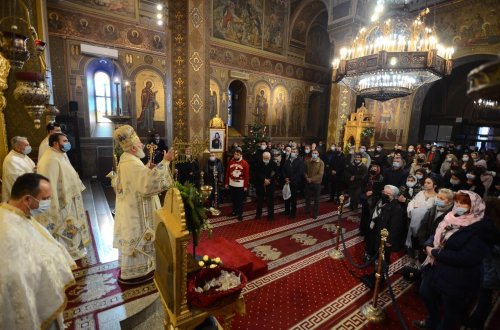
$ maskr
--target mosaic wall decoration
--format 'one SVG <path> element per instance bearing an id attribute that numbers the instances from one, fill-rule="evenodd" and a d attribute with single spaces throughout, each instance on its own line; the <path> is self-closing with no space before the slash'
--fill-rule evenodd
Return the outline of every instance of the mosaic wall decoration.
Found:
<path id="1" fill-rule="evenodd" d="M 135 78 L 135 91 L 137 128 L 140 136 L 147 136 L 153 131 L 159 132 L 161 136 L 165 136 L 164 126 L 165 118 L 165 94 L 163 80 L 157 73 L 149 70 L 143 70 L 138 73 Z"/>
<path id="2" fill-rule="evenodd" d="M 288 2 L 280 0 L 266 0 L 264 8 L 264 20 L 263 43 L 263 49 L 275 53 L 282 54 L 284 51 L 284 43 L 287 39 L 288 7 Z"/>
<path id="3" fill-rule="evenodd" d="M 139 0 L 96 0 L 92 1 L 88 0 L 58 0 L 57 3 L 68 7 L 75 11 L 83 10 L 87 10 L 99 14 L 103 14 L 121 18 L 137 20 L 138 18 Z"/>

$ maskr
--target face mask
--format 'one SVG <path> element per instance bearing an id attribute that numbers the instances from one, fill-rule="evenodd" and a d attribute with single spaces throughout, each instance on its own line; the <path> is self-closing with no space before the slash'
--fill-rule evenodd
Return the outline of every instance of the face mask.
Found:
<path id="1" fill-rule="evenodd" d="M 354 164 L 358 165 L 362 162 L 360 160 L 354 160 Z"/>
<path id="2" fill-rule="evenodd" d="M 288 150 L 287 152 L 286 150 L 285 155 L 289 156 L 291 154 Z"/>
<path id="3" fill-rule="evenodd" d="M 310 149 L 305 149 L 305 153 L 308 154 L 310 153 Z"/>
<path id="4" fill-rule="evenodd" d="M 399 168 L 400 166 L 399 162 L 393 162 L 393 164 L 392 164 L 394 168 Z"/>
<path id="5" fill-rule="evenodd" d="M 291 158 L 295 159 L 297 157 L 297 153 L 291 153 L 290 156 Z"/>
<path id="6" fill-rule="evenodd" d="M 469 157 L 462 157 L 462 161 L 467 162 L 469 159 Z"/>
<path id="7" fill-rule="evenodd" d="M 390 197 L 388 195 L 384 194 L 382 194 L 381 197 L 381 199 L 384 204 L 390 202 Z"/>
<path id="8" fill-rule="evenodd" d="M 50 199 L 46 200 L 39 200 L 33 197 L 34 196 L 29 196 L 31 197 L 39 203 L 39 207 L 36 209 L 30 209 L 30 213 L 33 217 L 34 216 L 47 212 L 50 208 L 51 204 L 51 200 Z"/>
<path id="9" fill-rule="evenodd" d="M 354 154 L 354 150 L 350 150 L 349 153 L 350 154 Z"/>
<path id="10" fill-rule="evenodd" d="M 318 159 L 318 155 L 316 154 L 312 154 L 312 158 L 313 160 L 317 160 Z"/>
<path id="11" fill-rule="evenodd" d="M 445 152 L 445 149 L 440 149 L 440 152 L 443 153 Z"/>
<path id="12" fill-rule="evenodd" d="M 67 152 L 71 150 L 71 143 L 67 142 L 68 143 L 64 143 L 61 150 L 64 152 Z"/>
<path id="13" fill-rule="evenodd" d="M 457 185 L 461 182 L 458 180 L 450 179 L 450 183 L 453 185 Z"/>
<path id="14" fill-rule="evenodd" d="M 266 145 L 261 145 L 261 150 L 264 150 L 268 147 Z"/>
<path id="15" fill-rule="evenodd" d="M 31 154 L 32 148 L 31 146 L 27 146 L 23 149 L 22 153 L 25 155 L 28 155 L 30 152 Z"/>
<path id="16" fill-rule="evenodd" d="M 423 177 L 423 175 L 421 174 L 417 174 L 415 175 L 418 180 L 421 180 Z"/>
<path id="17" fill-rule="evenodd" d="M 451 162 L 452 160 L 452 158 L 451 157 L 447 157 L 446 160 L 447 162 Z"/>
<path id="18" fill-rule="evenodd" d="M 370 170 L 370 174 L 375 175 L 377 174 L 377 170 Z"/>
<path id="19" fill-rule="evenodd" d="M 400 146 L 398 146 L 394 149 L 398 150 L 402 150 L 402 147 Z"/>
<path id="20" fill-rule="evenodd" d="M 334 147 L 333 145 L 331 148 L 332 151 L 335 151 L 336 149 L 335 145 Z"/>
<path id="21" fill-rule="evenodd" d="M 431 151 L 434 152 L 436 151 L 436 148 L 432 148 Z"/>
<path id="22" fill-rule="evenodd" d="M 438 198 L 436 198 L 434 204 L 438 207 L 443 207 L 445 206 L 445 202 L 442 200 Z"/>
<path id="23" fill-rule="evenodd" d="M 457 215 L 462 215 L 468 212 L 469 211 L 468 208 L 460 207 L 455 207 L 455 210 L 454 210 Z"/>
<path id="24" fill-rule="evenodd" d="M 379 152 L 383 149 L 381 147 L 377 147 L 376 150 L 378 152 Z"/>
<path id="25" fill-rule="evenodd" d="M 430 149 L 431 146 L 430 145 L 426 145 L 426 149 Z"/>
<path id="26" fill-rule="evenodd" d="M 186 159 L 191 159 L 192 156 L 190 155 L 186 155 Z"/>
<path id="27" fill-rule="evenodd" d="M 281 156 L 277 157 L 275 157 L 274 160 L 276 163 L 280 163 L 281 161 Z"/>
<path id="28" fill-rule="evenodd" d="M 474 180 L 476 176 L 472 174 L 467 173 L 466 175 L 467 179 L 472 180 Z"/>
<path id="29" fill-rule="evenodd" d="M 160 139 L 159 138 L 155 138 L 155 142 L 158 143 L 159 143 Z"/>
<path id="30" fill-rule="evenodd" d="M 214 162 L 216 159 L 216 157 L 215 156 L 211 156 L 209 157 L 210 161 Z"/>
<path id="31" fill-rule="evenodd" d="M 414 148 L 408 148 L 408 152 L 414 152 Z"/>
<path id="32" fill-rule="evenodd" d="M 358 150 L 362 153 L 363 153 L 367 150 L 365 148 L 361 148 Z"/>
<path id="33" fill-rule="evenodd" d="M 269 160 L 263 160 L 263 162 L 265 165 L 269 164 Z"/>
<path id="34" fill-rule="evenodd" d="M 407 187 L 411 188 L 415 186 L 416 184 L 416 182 L 412 181 L 407 181 L 406 183 Z"/>

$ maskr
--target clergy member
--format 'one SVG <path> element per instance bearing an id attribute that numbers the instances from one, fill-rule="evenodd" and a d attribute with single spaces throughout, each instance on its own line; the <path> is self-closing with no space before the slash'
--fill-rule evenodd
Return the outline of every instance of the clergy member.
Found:
<path id="1" fill-rule="evenodd" d="M 144 165 L 140 158 L 145 158 L 144 146 L 132 127 L 128 125 L 123 125 L 115 130 L 113 137 L 123 151 L 119 161 L 115 183 L 116 199 L 116 209 L 113 246 L 119 250 L 120 282 L 125 283 L 136 283 L 148 280 L 152 277 L 155 269 L 155 256 L 153 242 L 155 236 L 154 217 L 155 210 L 161 207 L 158 194 L 168 189 L 173 183 L 169 168 L 169 164 L 174 154 L 172 149 L 168 152 L 164 151 L 163 159 L 158 165 L 150 164 Z"/>
<path id="2" fill-rule="evenodd" d="M 7 155 L 4 160 L 2 170 L 2 201 L 5 202 L 9 200 L 12 187 L 16 179 L 23 174 L 34 172 L 35 164 L 28 155 L 32 150 L 29 142 L 26 137 L 15 136 L 10 141 L 12 149 Z"/>
<path id="3" fill-rule="evenodd" d="M 47 178 L 35 173 L 28 173 L 19 177 L 13 185 L 10 200 L 0 205 L 0 256 L 5 266 L 0 268 L 0 328 L 13 330 L 20 329 L 64 329 L 63 314 L 66 304 L 65 288 L 74 283 L 74 279 L 71 269 L 76 266 L 70 255 L 50 234 L 47 230 L 31 217 L 34 215 L 46 211 L 51 202 L 51 187 Z"/>
<path id="4" fill-rule="evenodd" d="M 86 250 L 85 246 L 90 243 L 90 237 L 88 224 L 81 193 L 85 188 L 80 179 L 78 174 L 71 164 L 66 154 L 72 147 L 66 135 L 62 133 L 54 133 L 49 138 L 49 143 L 50 147 L 43 155 L 38 164 L 37 172 L 49 178 L 52 188 L 52 200 L 51 207 L 49 211 L 36 217 L 37 220 L 49 230 L 52 234 L 68 251 L 74 260 L 80 259 L 86 255 Z"/>
<path id="5" fill-rule="evenodd" d="M 59 123 L 52 122 L 48 124 L 47 124 L 46 128 L 47 132 L 47 136 L 43 139 L 39 146 L 38 153 L 38 160 L 39 162 L 44 152 L 49 149 L 49 136 L 55 133 L 62 133 L 62 131 Z"/>

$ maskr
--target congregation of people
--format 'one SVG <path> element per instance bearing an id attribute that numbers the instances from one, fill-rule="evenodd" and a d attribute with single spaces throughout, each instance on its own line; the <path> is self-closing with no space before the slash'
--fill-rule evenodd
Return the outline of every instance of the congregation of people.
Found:
<path id="1" fill-rule="evenodd" d="M 203 184 L 214 187 L 208 203 L 217 208 L 227 196 L 231 199 L 232 207 L 229 215 L 243 221 L 247 198 L 252 195 L 256 201 L 255 220 L 267 215 L 268 222 L 283 216 L 293 222 L 301 214 L 315 221 L 320 217 L 320 203 L 339 203 L 342 198 L 346 210 L 359 212 L 359 234 L 365 239 L 365 258 L 372 261 L 378 252 L 381 229 L 387 229 L 389 233 L 384 258 L 389 262 L 398 254 L 407 253 L 411 261 L 410 266 L 420 274 L 419 292 L 428 313 L 426 319 L 414 321 L 414 326 L 423 329 L 455 329 L 464 324 L 471 329 L 481 329 L 491 311 L 493 293 L 500 288 L 500 175 L 500 154 L 494 150 L 479 149 L 474 145 L 436 144 L 432 143 L 411 145 L 404 149 L 399 143 L 389 150 L 381 144 L 374 146 L 344 147 L 334 144 L 327 148 L 323 141 L 308 144 L 292 141 L 275 145 L 270 141 L 261 141 L 253 151 L 233 143 L 226 160 L 213 151 L 202 164 L 189 146 L 182 153 L 182 157 L 171 174 L 169 166 L 175 155 L 157 133 L 152 134 L 146 154 L 144 145 L 131 126 L 125 125 L 115 130 L 113 138 L 123 151 L 112 183 L 116 193 L 116 212 L 113 245 L 119 250 L 120 282 L 133 284 L 150 279 L 155 269 L 154 242 L 154 211 L 161 206 L 158 195 L 171 187 L 174 181 L 189 182 L 198 187 Z M 27 138 L 18 136 L 11 139 L 11 151 L 4 160 L 2 178 L 2 205 L 0 209 L 0 251 L 17 250 L 19 266 L 0 271 L 1 285 L 2 306 L 9 306 L 13 311 L 2 313 L 10 317 L 19 311 L 31 309 L 29 299 L 33 302 L 58 292 L 50 304 L 39 308 L 37 316 L 26 313 L 24 318 L 2 319 L 5 324 L 17 324 L 16 328 L 34 328 L 42 326 L 63 327 L 61 313 L 50 314 L 64 305 L 64 288 L 73 282 L 71 271 L 76 261 L 84 257 L 90 240 L 89 227 L 81 193 L 85 188 L 66 154 L 73 147 L 58 124 L 52 123 L 47 126 L 47 136 L 40 146 L 37 165 L 29 156 L 32 149 Z M 16 291 L 27 291 L 30 284 L 43 283 L 48 274 L 58 280 L 39 297 L 26 297 L 26 302 L 10 301 Z M 39 261 L 43 266 L 33 275 L 23 271 L 23 256 L 35 249 L 40 252 Z M 284 212 L 275 214 L 275 200 L 284 199 Z M 22 236 L 33 238 L 21 247 L 17 247 Z M 297 208 L 298 197 L 304 197 L 304 208 Z M 324 202 L 321 193 L 328 194 L 329 200 Z M 475 304 L 475 311 L 470 316 L 469 309 Z"/>

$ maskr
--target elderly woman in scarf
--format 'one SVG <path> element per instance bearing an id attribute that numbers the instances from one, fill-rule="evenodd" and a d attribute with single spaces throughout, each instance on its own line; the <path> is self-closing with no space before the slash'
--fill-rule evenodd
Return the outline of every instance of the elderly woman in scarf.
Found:
<path id="1" fill-rule="evenodd" d="M 489 246 L 479 237 L 489 228 L 488 221 L 483 220 L 485 204 L 481 197 L 472 191 L 461 190 L 456 193 L 454 199 L 455 203 L 452 211 L 447 214 L 436 230 L 435 235 L 426 242 L 426 249 L 427 258 L 424 262 L 423 280 L 420 289 L 420 294 L 429 313 L 425 320 L 414 321 L 414 326 L 420 329 L 458 329 L 467 315 L 467 307 L 478 293 L 481 281 L 481 266 L 482 260 L 489 252 Z M 439 309 L 442 304 L 444 317 L 440 317 Z"/>

